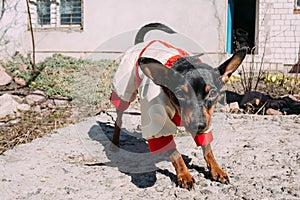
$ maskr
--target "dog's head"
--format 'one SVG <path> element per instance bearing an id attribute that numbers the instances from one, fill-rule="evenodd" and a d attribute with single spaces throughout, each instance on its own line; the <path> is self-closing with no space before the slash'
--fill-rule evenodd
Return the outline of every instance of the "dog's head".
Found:
<path id="1" fill-rule="evenodd" d="M 246 49 L 241 49 L 234 54 L 233 56 L 218 67 L 214 68 L 204 63 L 193 57 L 187 57 L 181 58 L 175 62 L 172 68 L 168 68 L 155 59 L 143 57 L 138 60 L 138 63 L 145 75 L 151 79 L 156 84 L 164 88 L 171 102 L 174 106 L 181 117 L 182 122 L 187 131 L 193 134 L 201 134 L 210 128 L 211 119 L 214 109 L 214 107 L 220 95 L 220 91 L 223 86 L 228 80 L 231 75 L 238 67 L 242 62 L 246 54 Z"/>

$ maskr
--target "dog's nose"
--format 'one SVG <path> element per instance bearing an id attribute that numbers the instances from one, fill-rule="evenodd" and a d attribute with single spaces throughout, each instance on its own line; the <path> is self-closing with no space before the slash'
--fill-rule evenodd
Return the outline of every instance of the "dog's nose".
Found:
<path id="1" fill-rule="evenodd" d="M 198 129 L 199 131 L 203 130 L 206 126 L 206 122 L 205 121 L 203 122 L 198 122 Z"/>

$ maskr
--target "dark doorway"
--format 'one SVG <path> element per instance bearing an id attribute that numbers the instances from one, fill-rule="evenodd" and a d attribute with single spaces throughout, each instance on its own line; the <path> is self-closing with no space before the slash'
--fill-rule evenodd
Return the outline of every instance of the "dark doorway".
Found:
<path id="1" fill-rule="evenodd" d="M 245 45 L 249 46 L 251 50 L 255 46 L 255 41 L 256 7 L 256 0 L 228 0 L 228 4 L 227 35 L 227 44 L 226 49 L 227 53 L 233 53 L 239 44 L 243 46 Z"/>

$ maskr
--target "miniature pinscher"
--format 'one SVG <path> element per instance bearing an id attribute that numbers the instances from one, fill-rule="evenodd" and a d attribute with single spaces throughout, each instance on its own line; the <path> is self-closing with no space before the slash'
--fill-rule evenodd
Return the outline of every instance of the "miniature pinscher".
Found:
<path id="1" fill-rule="evenodd" d="M 154 40 L 147 42 L 143 41 L 144 35 L 149 31 L 155 29 L 161 30 L 171 34 L 176 33 L 167 26 L 157 23 L 144 26 L 140 29 L 136 38 L 136 45 L 126 52 L 115 75 L 113 83 L 114 89 L 111 96 L 111 103 L 116 107 L 117 113 L 117 118 L 115 124 L 114 133 L 111 141 L 113 145 L 120 146 L 120 129 L 122 122 L 122 115 L 132 101 L 139 95 L 141 105 L 142 131 L 143 136 L 147 141 L 151 153 L 169 152 L 170 158 L 176 172 L 178 185 L 184 188 L 190 189 L 194 187 L 195 180 L 189 172 L 181 155 L 176 148 L 176 145 L 173 139 L 177 126 L 184 126 L 186 131 L 190 133 L 197 145 L 202 147 L 204 157 L 213 179 L 225 183 L 229 183 L 229 178 L 217 162 L 215 158 L 210 144 L 214 138 L 210 129 L 211 121 L 215 105 L 220 97 L 220 90 L 232 74 L 242 62 L 246 54 L 246 48 L 236 51 L 231 57 L 218 67 L 214 68 L 202 62 L 199 57 L 190 55 L 187 51 L 181 49 L 161 40 Z"/>

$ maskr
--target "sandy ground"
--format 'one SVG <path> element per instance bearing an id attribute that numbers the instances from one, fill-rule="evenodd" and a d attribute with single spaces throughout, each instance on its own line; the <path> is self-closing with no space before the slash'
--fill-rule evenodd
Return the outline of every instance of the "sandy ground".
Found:
<path id="1" fill-rule="evenodd" d="M 103 112 L 101 115 L 87 119 L 83 122 L 53 132 L 28 144 L 18 146 L 0 156 L 0 199 L 157 199 L 300 199 L 300 116 L 258 116 L 215 113 L 213 130 L 215 138 L 213 145 L 214 153 L 218 161 L 228 174 L 231 180 L 230 185 L 225 185 L 212 181 L 205 165 L 201 150 L 196 147 L 190 136 L 176 137 L 177 146 L 187 162 L 190 171 L 196 180 L 195 190 L 190 191 L 177 187 L 175 172 L 170 162 L 162 155 L 153 156 L 148 153 L 147 144 L 140 136 L 138 115 L 124 115 L 124 127 L 121 138 L 122 147 L 117 151 L 111 151 L 109 141 L 113 130 L 111 117 Z M 114 112 L 109 113 L 114 116 Z"/>

